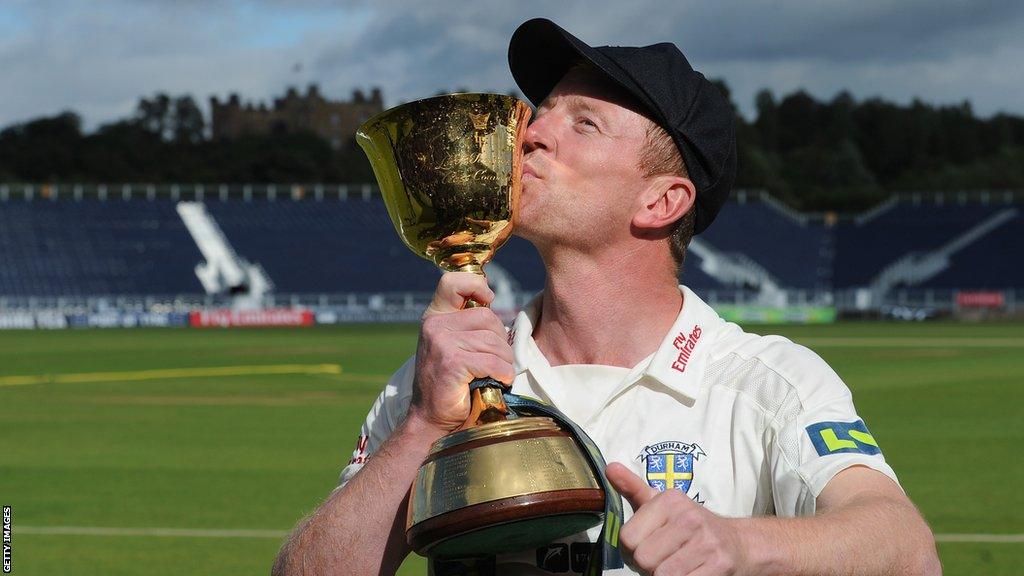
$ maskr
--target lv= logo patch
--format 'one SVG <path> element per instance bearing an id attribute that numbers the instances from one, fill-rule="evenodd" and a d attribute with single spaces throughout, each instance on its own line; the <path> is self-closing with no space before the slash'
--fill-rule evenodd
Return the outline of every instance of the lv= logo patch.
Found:
<path id="1" fill-rule="evenodd" d="M 805 427 L 813 445 L 819 456 L 824 456 L 842 453 L 860 453 L 868 455 L 876 455 L 881 453 L 879 446 L 862 421 L 858 420 L 854 422 L 820 422 Z"/>

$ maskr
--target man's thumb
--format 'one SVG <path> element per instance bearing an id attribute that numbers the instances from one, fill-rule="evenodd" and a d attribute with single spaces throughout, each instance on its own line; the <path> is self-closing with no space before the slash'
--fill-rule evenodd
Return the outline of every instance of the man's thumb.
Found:
<path id="1" fill-rule="evenodd" d="M 659 493 L 651 486 L 621 463 L 613 462 L 606 467 L 606 476 L 611 483 L 629 502 L 634 512 Z"/>

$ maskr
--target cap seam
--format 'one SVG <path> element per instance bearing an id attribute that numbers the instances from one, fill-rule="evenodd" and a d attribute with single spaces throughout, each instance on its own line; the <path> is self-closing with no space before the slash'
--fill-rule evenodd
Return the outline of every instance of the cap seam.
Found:
<path id="1" fill-rule="evenodd" d="M 709 81 L 701 74 L 695 71 L 695 73 L 699 75 L 702 81 L 699 83 L 697 91 L 691 100 L 690 104 L 681 120 L 685 124 L 689 119 L 692 112 L 696 105 L 698 98 L 705 88 L 705 83 Z"/>

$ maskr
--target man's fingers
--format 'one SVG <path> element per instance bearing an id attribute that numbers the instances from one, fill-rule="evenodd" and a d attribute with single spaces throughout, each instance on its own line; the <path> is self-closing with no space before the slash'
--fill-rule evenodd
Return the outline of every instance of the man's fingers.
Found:
<path id="1" fill-rule="evenodd" d="M 515 377 L 514 370 L 511 363 L 503 360 L 499 357 L 492 354 L 482 353 L 475 353 L 469 355 L 467 359 L 467 369 L 469 370 L 471 378 L 484 378 L 491 377 L 507 385 L 511 384 Z"/>
<path id="2" fill-rule="evenodd" d="M 470 331 L 464 333 L 459 347 L 469 352 L 482 352 L 492 354 L 511 364 L 515 360 L 511 346 L 505 340 L 504 335 L 500 336 L 489 330 L 479 329 Z"/>
<path id="3" fill-rule="evenodd" d="M 643 571 L 652 571 L 680 550 L 691 534 L 675 529 L 669 522 L 650 529 L 631 553 L 632 563 Z"/>
<path id="4" fill-rule="evenodd" d="M 432 301 L 424 314 L 424 318 L 436 314 L 455 312 L 462 309 L 468 300 L 473 300 L 481 304 L 487 305 L 493 300 L 494 295 L 483 276 L 474 273 L 464 272 L 448 272 L 442 275 Z"/>
<path id="5" fill-rule="evenodd" d="M 620 463 L 614 462 L 607 466 L 606 471 L 607 478 L 621 495 L 627 499 L 635 512 L 642 506 L 659 493 L 656 489 L 650 486 L 642 479 Z"/>
<path id="6" fill-rule="evenodd" d="M 493 334 L 487 337 L 488 341 L 507 342 L 507 332 L 500 319 L 493 311 L 487 308 L 474 308 L 448 313 L 435 313 L 431 315 L 425 315 L 421 330 L 431 339 L 438 342 L 449 342 L 454 337 L 459 336 L 453 341 L 457 342 L 465 337 L 465 333 L 476 331 L 487 331 Z"/>
<path id="7" fill-rule="evenodd" d="M 464 310 L 446 317 L 446 324 L 453 330 L 463 331 L 478 330 L 486 330 L 492 332 L 499 342 L 507 342 L 507 330 L 499 317 L 491 309 L 479 307 Z"/>

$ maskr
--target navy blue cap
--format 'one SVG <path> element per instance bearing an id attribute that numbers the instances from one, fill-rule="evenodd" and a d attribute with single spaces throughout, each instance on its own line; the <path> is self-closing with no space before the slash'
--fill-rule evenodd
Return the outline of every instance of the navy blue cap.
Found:
<path id="1" fill-rule="evenodd" d="M 643 47 L 589 46 L 550 20 L 539 18 L 521 24 L 511 38 L 508 56 L 511 73 L 525 96 L 536 105 L 540 104 L 574 64 L 582 59 L 627 91 L 648 111 L 650 115 L 674 140 L 682 155 L 688 174 L 696 189 L 694 234 L 701 232 L 713 221 L 728 197 L 736 175 L 736 152 L 734 112 L 728 100 L 716 86 L 692 68 L 686 58 L 673 43 L 661 43 Z"/>

